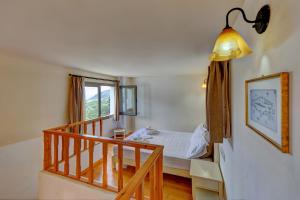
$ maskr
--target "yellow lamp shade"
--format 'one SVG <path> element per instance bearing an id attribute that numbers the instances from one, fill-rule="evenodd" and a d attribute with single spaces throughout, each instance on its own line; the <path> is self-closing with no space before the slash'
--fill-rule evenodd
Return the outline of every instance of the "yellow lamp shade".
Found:
<path id="1" fill-rule="evenodd" d="M 210 60 L 213 61 L 225 61 L 227 60 L 240 58 L 245 56 L 251 53 L 252 51 L 249 47 L 245 41 L 237 31 L 230 27 L 228 27 L 223 30 L 218 37 L 215 43 L 215 45 L 212 53 L 210 56 Z"/>

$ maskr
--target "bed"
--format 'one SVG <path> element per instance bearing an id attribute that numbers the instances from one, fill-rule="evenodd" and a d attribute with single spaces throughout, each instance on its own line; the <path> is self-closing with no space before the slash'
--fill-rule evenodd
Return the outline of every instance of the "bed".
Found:
<path id="1" fill-rule="evenodd" d="M 170 174 L 190 178 L 189 172 L 190 168 L 191 159 L 188 159 L 186 155 L 190 145 L 190 141 L 193 133 L 191 132 L 181 132 L 166 130 L 159 130 L 159 134 L 148 135 L 146 139 L 141 139 L 137 140 L 137 139 L 141 133 L 142 129 L 140 129 L 129 136 L 124 140 L 130 140 L 148 143 L 162 145 L 164 146 L 164 150 L 163 155 L 164 155 L 163 164 L 163 173 Z M 123 152 L 123 165 L 135 166 L 135 159 L 134 161 L 135 156 L 134 149 L 130 147 L 124 147 Z M 113 166 L 115 169 L 117 162 L 118 158 L 117 153 L 118 155 L 118 147 L 114 145 L 113 150 L 113 156 L 112 158 Z M 146 150 L 141 150 L 141 158 L 142 162 L 145 161 L 151 152 L 152 151 Z M 205 160 L 213 160 L 209 158 Z"/>

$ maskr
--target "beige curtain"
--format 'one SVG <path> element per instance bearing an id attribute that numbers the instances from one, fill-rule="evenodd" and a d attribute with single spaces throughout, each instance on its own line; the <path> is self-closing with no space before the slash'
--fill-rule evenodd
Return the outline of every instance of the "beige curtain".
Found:
<path id="1" fill-rule="evenodd" d="M 120 97 L 119 85 L 119 81 L 116 81 L 115 84 L 115 110 L 114 119 L 115 121 L 119 121 L 119 109 L 120 99 L 119 95 Z"/>
<path id="2" fill-rule="evenodd" d="M 84 78 L 82 77 L 71 76 L 70 79 L 70 83 L 69 102 L 69 123 L 73 123 L 76 122 L 81 121 L 83 120 L 84 106 L 84 97 L 83 99 L 84 93 Z"/>
<path id="3" fill-rule="evenodd" d="M 213 143 L 222 143 L 224 138 L 231 138 L 231 110 L 230 87 L 230 61 L 217 62 L 213 61 L 210 65 L 208 71 L 207 87 L 206 102 L 206 117 L 208 130 L 210 131 L 211 141 Z"/>

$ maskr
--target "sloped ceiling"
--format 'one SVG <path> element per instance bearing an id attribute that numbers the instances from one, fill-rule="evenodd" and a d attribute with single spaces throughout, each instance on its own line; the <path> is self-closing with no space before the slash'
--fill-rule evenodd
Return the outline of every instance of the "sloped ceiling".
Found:
<path id="1" fill-rule="evenodd" d="M 225 14 L 232 7 L 242 6 L 243 0 L 0 0 L 0 49 L 14 51 L 56 64 L 73 67 L 95 72 L 120 76 L 171 75 L 201 73 L 208 65 L 208 56 L 216 37 L 225 25 Z M 233 21 L 238 13 L 233 13 L 230 20 Z"/>

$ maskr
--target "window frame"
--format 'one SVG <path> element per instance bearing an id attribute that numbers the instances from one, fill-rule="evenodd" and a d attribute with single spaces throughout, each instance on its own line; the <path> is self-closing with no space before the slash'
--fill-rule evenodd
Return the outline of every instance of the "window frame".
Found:
<path id="1" fill-rule="evenodd" d="M 119 106 L 120 110 L 119 114 L 121 115 L 132 116 L 137 116 L 137 111 L 138 113 L 137 108 L 137 85 L 122 85 L 124 86 L 119 86 L 119 91 L 120 99 Z M 134 89 L 135 97 L 135 114 L 130 114 L 126 112 L 121 112 L 122 102 L 123 98 L 122 100 L 122 89 L 124 88 L 132 88 Z"/>
<path id="2" fill-rule="evenodd" d="M 101 86 L 107 86 L 114 87 L 115 89 L 115 85 L 113 84 L 105 83 L 95 82 L 89 81 L 85 81 L 84 83 L 84 87 L 97 87 L 98 91 L 98 117 L 110 117 L 114 115 L 115 114 L 108 113 L 110 114 L 102 116 L 101 113 Z M 85 111 L 85 108 L 84 109 Z"/>

